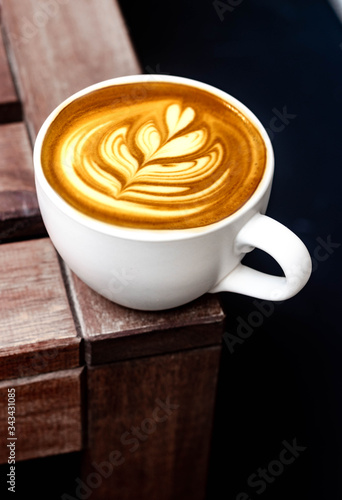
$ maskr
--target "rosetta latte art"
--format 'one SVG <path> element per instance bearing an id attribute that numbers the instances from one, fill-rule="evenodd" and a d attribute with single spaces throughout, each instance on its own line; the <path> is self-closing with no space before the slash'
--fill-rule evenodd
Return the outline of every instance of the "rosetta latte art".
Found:
<path id="1" fill-rule="evenodd" d="M 242 164 L 245 179 L 236 180 L 236 171 L 238 160 L 233 152 L 237 150 L 236 137 L 230 142 L 211 128 L 211 124 L 201 117 L 195 107 L 181 103 L 162 100 L 148 112 L 137 109 L 114 118 L 109 107 L 106 112 L 90 114 L 67 133 L 56 150 L 59 164 L 58 174 L 54 173 L 55 188 L 71 204 L 80 211 L 104 221 L 121 226 L 155 229 L 198 227 L 214 222 L 228 215 L 222 208 L 229 193 L 229 187 L 242 185 L 250 173 Z M 242 131 L 237 130 L 233 133 L 243 137 Z"/>
<path id="2" fill-rule="evenodd" d="M 211 193 L 215 192 L 225 182 L 229 169 L 222 171 L 216 179 L 215 174 L 222 160 L 223 146 L 218 142 L 207 148 L 208 132 L 204 128 L 180 134 L 194 119 L 195 113 L 191 106 L 181 110 L 178 104 L 167 106 L 166 113 L 167 135 L 163 141 L 163 135 L 158 129 L 153 121 L 146 122 L 133 134 L 129 126 L 114 128 L 111 122 L 95 124 L 88 123 L 74 134 L 65 144 L 62 151 L 62 157 L 72 159 L 61 164 L 66 176 L 77 191 L 90 198 L 95 203 L 105 205 L 126 214 L 139 212 L 142 218 L 154 217 L 163 220 L 175 217 L 190 215 L 202 209 Z M 132 154 L 129 146 L 133 141 L 140 152 L 139 158 Z M 202 190 L 198 189 L 199 182 L 203 185 Z M 95 142 L 98 148 L 92 147 Z M 214 178 L 214 182 L 209 181 Z"/>

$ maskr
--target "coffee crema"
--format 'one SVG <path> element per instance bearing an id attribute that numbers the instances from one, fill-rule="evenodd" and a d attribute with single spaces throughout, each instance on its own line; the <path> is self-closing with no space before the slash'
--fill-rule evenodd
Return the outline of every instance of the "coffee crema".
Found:
<path id="1" fill-rule="evenodd" d="M 142 229 L 183 229 L 201 227 L 221 220 L 237 211 L 254 193 L 264 173 L 266 161 L 266 147 L 258 130 L 243 114 L 230 103 L 207 91 L 178 83 L 149 82 L 119 84 L 98 89 L 76 99 L 61 110 L 48 130 L 43 142 L 41 157 L 44 174 L 52 187 L 64 200 L 80 212 L 95 219 L 119 226 Z"/>

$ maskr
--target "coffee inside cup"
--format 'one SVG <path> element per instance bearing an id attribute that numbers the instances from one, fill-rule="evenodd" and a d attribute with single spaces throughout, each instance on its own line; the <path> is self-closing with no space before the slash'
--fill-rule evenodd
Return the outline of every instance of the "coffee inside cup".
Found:
<path id="1" fill-rule="evenodd" d="M 205 90 L 180 83 L 150 81 L 141 83 L 128 83 L 105 86 L 81 96 L 62 108 L 48 129 L 42 145 L 41 157 L 44 174 L 53 189 L 70 205 L 87 216 L 113 225 L 141 229 L 184 229 L 202 227 L 224 219 L 242 207 L 255 191 L 264 174 L 266 162 L 266 146 L 256 126 L 231 103 Z"/>

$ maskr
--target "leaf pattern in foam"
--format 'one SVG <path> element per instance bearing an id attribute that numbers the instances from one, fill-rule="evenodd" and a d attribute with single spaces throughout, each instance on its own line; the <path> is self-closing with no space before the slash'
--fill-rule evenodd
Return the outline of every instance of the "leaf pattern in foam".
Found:
<path id="1" fill-rule="evenodd" d="M 125 179 L 130 179 L 135 175 L 139 167 L 139 165 L 137 161 L 130 152 L 126 144 L 126 139 L 127 127 L 122 127 L 111 133 L 109 133 L 101 145 L 101 152 L 102 156 L 108 163 L 113 165 Z"/>
<path id="2" fill-rule="evenodd" d="M 147 162 L 151 157 L 158 149 L 160 146 L 161 141 L 161 137 L 159 132 L 152 121 L 150 121 L 145 124 L 141 126 L 137 133 L 136 138 L 136 142 L 138 146 L 143 153 L 145 162 Z"/>
<path id="3" fill-rule="evenodd" d="M 154 160 L 164 158 L 172 158 L 184 156 L 191 154 L 195 152 L 202 147 L 203 147 L 206 141 L 206 137 L 207 135 L 204 129 L 200 129 L 189 133 L 175 138 L 168 141 L 152 155 L 150 159 Z"/>
<path id="4" fill-rule="evenodd" d="M 166 121 L 169 132 L 169 137 L 173 136 L 192 122 L 195 116 L 195 111 L 190 107 L 185 108 L 181 113 L 181 107 L 177 104 L 172 104 L 167 108 L 166 115 Z"/>
<path id="5" fill-rule="evenodd" d="M 212 149 L 201 156 L 199 151 L 206 146 L 208 133 L 206 129 L 189 130 L 185 133 L 180 134 L 193 120 L 195 116 L 194 110 L 189 107 L 181 111 L 181 106 L 172 103 L 165 111 L 166 122 L 169 134 L 163 134 L 158 130 L 154 120 L 149 120 L 140 126 L 134 136 L 135 143 L 144 157 L 141 162 L 130 152 L 128 144 L 128 136 L 131 132 L 130 126 L 124 125 L 113 131 L 110 122 L 100 124 L 97 129 L 85 134 L 77 143 L 76 149 L 81 151 L 89 136 L 103 128 L 108 130 L 102 136 L 99 146 L 99 158 L 93 159 L 82 155 L 80 151 L 77 156 L 84 159 L 81 167 L 88 180 L 92 179 L 93 187 L 103 193 L 119 198 L 123 196 L 133 196 L 134 192 L 141 195 L 160 198 L 165 194 L 177 196 L 185 192 L 195 183 L 212 173 L 221 155 L 220 149 L 216 143 Z M 189 156 L 197 151 L 199 158 L 190 159 Z M 162 144 L 162 136 L 166 139 Z M 163 159 L 169 160 L 164 163 Z"/>
<path id="6" fill-rule="evenodd" d="M 122 188 L 121 183 L 112 175 L 108 173 L 99 167 L 94 161 L 90 160 L 90 161 L 85 158 L 83 163 L 83 167 L 97 188 L 99 190 L 104 193 L 110 194 L 116 197 L 120 192 Z"/>

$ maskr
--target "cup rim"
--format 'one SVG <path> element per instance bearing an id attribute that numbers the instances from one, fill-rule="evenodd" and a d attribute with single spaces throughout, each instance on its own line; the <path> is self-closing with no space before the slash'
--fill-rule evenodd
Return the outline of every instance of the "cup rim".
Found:
<path id="1" fill-rule="evenodd" d="M 144 241 L 162 241 L 188 239 L 197 236 L 211 233 L 233 223 L 253 208 L 263 197 L 272 182 L 274 170 L 274 153 L 271 141 L 263 125 L 253 112 L 243 103 L 228 93 L 209 84 L 190 78 L 173 75 L 157 74 L 137 74 L 111 78 L 88 86 L 74 93 L 60 103 L 47 117 L 41 126 L 36 137 L 33 150 L 33 160 L 36 188 L 39 186 L 57 208 L 66 215 L 80 224 L 98 232 L 123 239 L 130 239 Z M 67 203 L 49 184 L 44 174 L 40 161 L 42 144 L 47 130 L 61 111 L 69 104 L 78 98 L 96 90 L 110 86 L 131 83 L 147 83 L 149 82 L 166 82 L 186 85 L 204 90 L 217 96 L 233 105 L 247 117 L 257 128 L 266 146 L 266 162 L 264 174 L 256 189 L 249 199 L 235 212 L 216 222 L 201 227 L 180 229 L 143 229 L 119 226 L 92 218 L 81 212 Z"/>

